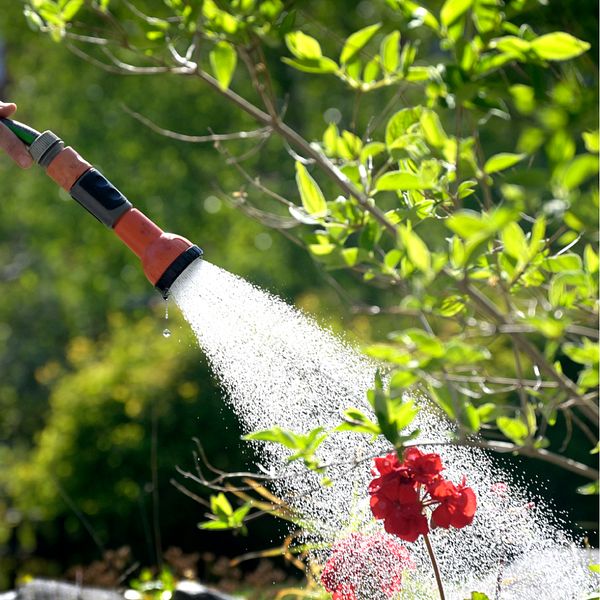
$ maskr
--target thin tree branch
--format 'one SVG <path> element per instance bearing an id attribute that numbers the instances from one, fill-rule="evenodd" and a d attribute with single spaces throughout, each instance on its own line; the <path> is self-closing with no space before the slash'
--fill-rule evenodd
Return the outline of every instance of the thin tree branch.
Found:
<path id="1" fill-rule="evenodd" d="M 270 136 L 272 130 L 267 127 L 249 131 L 243 131 L 225 134 L 215 134 L 199 136 L 178 133 L 161 127 L 146 117 L 128 107 L 126 104 L 122 103 L 121 106 L 127 113 L 153 131 L 163 136 L 180 141 L 192 143 L 217 142 L 234 140 L 260 138 L 265 138 Z"/>
<path id="2" fill-rule="evenodd" d="M 293 129 L 278 118 L 275 119 L 247 100 L 229 89 L 222 88 L 214 78 L 207 73 L 196 67 L 192 74 L 206 83 L 213 89 L 251 116 L 260 123 L 273 129 L 291 145 L 301 151 L 303 155 L 310 157 L 321 169 L 344 193 L 355 198 L 361 207 L 370 214 L 393 235 L 396 236 L 396 226 L 389 221 L 385 215 L 369 198 L 356 188 L 348 178 L 319 150 L 314 147 Z"/>

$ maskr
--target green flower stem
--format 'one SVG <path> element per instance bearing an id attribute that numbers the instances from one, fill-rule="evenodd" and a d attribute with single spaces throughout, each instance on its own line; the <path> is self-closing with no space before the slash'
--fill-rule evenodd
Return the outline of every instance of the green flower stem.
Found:
<path id="1" fill-rule="evenodd" d="M 423 535 L 426 546 L 433 569 L 438 589 L 440 600 L 445 600 L 445 595 L 439 569 L 431 543 L 427 534 Z"/>

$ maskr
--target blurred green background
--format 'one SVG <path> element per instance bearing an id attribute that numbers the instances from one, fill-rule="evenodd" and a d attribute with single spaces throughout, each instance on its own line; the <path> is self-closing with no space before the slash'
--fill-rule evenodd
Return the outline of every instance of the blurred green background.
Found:
<path id="1" fill-rule="evenodd" d="M 255 528 L 248 539 L 198 531 L 204 510 L 169 484 L 177 466 L 192 468 L 193 436 L 199 437 L 210 459 L 223 469 L 237 469 L 250 460 L 241 447 L 237 427 L 187 327 L 171 306 L 168 324 L 174 335 L 163 338 L 165 304 L 146 280 L 133 255 L 110 232 L 88 216 L 38 168 L 22 171 L 0 156 L 0 578 L 0 590 L 13 585 L 17 574 L 32 573 L 59 576 L 74 564 L 86 564 L 101 557 L 103 550 L 130 545 L 134 559 L 147 566 L 156 561 L 153 521 L 152 431 L 156 432 L 162 549 L 176 546 L 188 551 L 233 555 L 269 545 L 278 535 L 272 526 Z M 195 134 L 253 129 L 257 126 L 198 82 L 181 78 L 125 77 L 104 72 L 27 27 L 20 2 L 0 0 L 0 40 L 2 47 L 0 98 L 19 103 L 18 118 L 38 129 L 52 129 L 100 169 L 140 208 L 166 229 L 188 237 L 204 248 L 207 259 L 260 285 L 316 315 L 324 323 L 360 342 L 376 339 L 390 329 L 392 316 L 373 319 L 355 314 L 306 253 L 277 232 L 263 227 L 221 198 L 220 190 L 244 192 L 242 178 L 210 144 L 192 145 L 163 138 L 137 123 L 123 108 L 123 104 L 176 131 Z M 323 78 L 309 78 L 273 62 L 277 92 L 292 99 L 287 118 L 310 139 L 320 137 L 333 108 L 350 108 L 344 89 Z M 336 2 L 304 2 L 306 13 L 331 26 L 330 44 L 367 23 L 391 18 L 382 2 Z M 597 37 L 596 2 L 554 2 L 536 17 L 539 31 L 562 28 L 594 44 Z M 588 527 L 595 518 L 595 500 L 575 496 L 567 474 L 544 465 L 528 465 L 529 472 L 552 478 L 547 495 L 572 518 Z M 281 146 L 269 142 L 251 162 L 253 172 L 284 194 L 296 199 L 292 160 L 282 161 Z M 578 128 L 596 108 L 594 62 L 587 57 L 589 95 L 570 118 Z M 378 290 L 365 288 L 341 276 L 344 293 L 363 303 L 379 303 Z M 226 147 L 235 155 L 251 148 L 254 142 L 235 142 Z M 498 150 L 506 149 L 506 126 L 498 123 Z M 235 88 L 246 92 L 242 78 L 233 81 Z M 485 140 L 492 153 L 494 141 Z M 597 44 L 588 55 L 597 56 Z"/>

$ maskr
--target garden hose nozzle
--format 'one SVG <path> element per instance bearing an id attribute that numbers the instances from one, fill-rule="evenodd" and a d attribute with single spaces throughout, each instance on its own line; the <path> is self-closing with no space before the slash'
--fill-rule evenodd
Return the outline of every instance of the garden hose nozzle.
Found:
<path id="1" fill-rule="evenodd" d="M 202 250 L 184 237 L 165 232 L 139 210 L 135 209 L 125 196 L 71 147 L 65 147 L 63 141 L 51 131 L 41 133 L 19 122 L 1 117 L 0 122 L 11 130 L 27 147 L 34 161 L 46 169 L 47 174 L 97 219 L 114 230 L 117 235 L 141 260 L 144 272 L 148 279 L 166 298 L 173 283 L 194 260 L 202 255 Z"/>

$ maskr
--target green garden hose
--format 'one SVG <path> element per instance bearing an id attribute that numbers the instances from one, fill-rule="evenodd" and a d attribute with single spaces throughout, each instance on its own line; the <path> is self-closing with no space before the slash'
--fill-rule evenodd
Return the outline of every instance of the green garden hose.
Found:
<path id="1" fill-rule="evenodd" d="M 6 118 L 0 117 L 0 122 L 13 132 L 23 143 L 29 146 L 40 136 L 41 133 L 28 126 L 17 121 Z"/>

